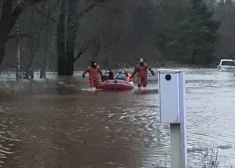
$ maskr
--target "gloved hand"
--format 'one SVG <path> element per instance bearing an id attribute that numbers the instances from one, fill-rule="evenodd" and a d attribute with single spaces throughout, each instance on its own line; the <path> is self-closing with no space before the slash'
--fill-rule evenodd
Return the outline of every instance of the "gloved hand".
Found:
<path id="1" fill-rule="evenodd" d="M 82 77 L 85 78 L 85 74 L 82 74 Z"/>
<path id="2" fill-rule="evenodd" d="M 101 80 L 104 81 L 104 76 L 101 76 Z"/>
<path id="3" fill-rule="evenodd" d="M 151 73 L 154 77 L 155 74 L 154 71 L 151 71 Z"/>

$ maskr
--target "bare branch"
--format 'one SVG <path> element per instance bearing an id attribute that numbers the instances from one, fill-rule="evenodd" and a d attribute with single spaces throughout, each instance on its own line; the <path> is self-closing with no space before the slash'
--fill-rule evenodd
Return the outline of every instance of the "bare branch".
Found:
<path id="1" fill-rule="evenodd" d="M 18 37 L 23 37 L 31 39 L 33 38 L 28 34 L 25 34 L 23 33 L 18 35 L 20 36 Z M 16 36 L 15 33 L 13 36 L 13 34 L 9 36 L 8 39 L 12 39 L 17 37 Z"/>
<path id="2" fill-rule="evenodd" d="M 38 3 L 43 1 L 45 0 L 25 0 L 23 1 L 18 4 L 17 5 L 13 11 L 12 12 L 12 16 L 14 16 L 18 17 L 25 9 Z"/>
<path id="3" fill-rule="evenodd" d="M 88 12 L 93 9 L 99 4 L 96 3 L 94 3 L 92 4 L 85 9 L 84 11 L 79 13 L 78 16 L 78 17 L 82 17 L 83 16 Z"/>
<path id="4" fill-rule="evenodd" d="M 105 4 L 105 3 L 111 1 L 109 0 L 96 0 L 94 3 L 87 7 L 84 11 L 79 13 L 78 16 L 78 17 L 82 17 L 83 16 L 88 12 L 95 8 L 97 6 Z"/>
<path id="5" fill-rule="evenodd" d="M 55 23 L 56 22 L 56 18 L 52 15 L 50 14 L 48 10 L 46 12 L 41 10 L 37 7 L 35 9 L 36 13 L 42 15 L 47 19 Z"/>
<path id="6" fill-rule="evenodd" d="M 2 17 L 4 15 L 10 15 L 10 14 L 12 10 L 13 3 L 12 0 L 3 0 L 2 5 L 2 15 L 1 13 Z"/>
<path id="7" fill-rule="evenodd" d="M 82 48 L 78 53 L 76 57 L 74 58 L 74 62 L 78 61 L 76 60 L 79 59 L 84 52 L 88 49 L 91 43 L 91 41 L 90 41 L 86 43 L 85 43 Z"/>
<path id="8" fill-rule="evenodd" d="M 83 11 L 78 14 L 78 17 L 82 17 L 83 16 L 88 12 L 95 8 L 97 6 L 105 3 L 107 1 L 103 0 L 105 1 L 97 1 L 89 6 Z M 45 11 L 40 10 L 37 6 L 35 9 L 36 13 L 37 13 L 44 16 L 46 18 L 51 21 L 55 23 L 56 21 L 56 20 L 55 16 L 51 15 L 48 10 L 45 14 Z M 36 1 L 41 1 L 39 0 L 38 0 Z M 40 0 L 42 1 L 44 0 Z"/>

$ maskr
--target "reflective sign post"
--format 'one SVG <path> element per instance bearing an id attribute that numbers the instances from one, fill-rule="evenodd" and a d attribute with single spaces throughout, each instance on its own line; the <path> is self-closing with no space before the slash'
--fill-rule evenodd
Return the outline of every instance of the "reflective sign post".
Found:
<path id="1" fill-rule="evenodd" d="M 178 70 L 162 69 L 158 71 L 158 85 L 159 89 L 160 111 L 160 122 L 170 124 L 170 129 L 171 151 L 171 168 L 187 168 L 187 149 L 186 126 L 186 121 L 185 98 L 185 73 Z"/>

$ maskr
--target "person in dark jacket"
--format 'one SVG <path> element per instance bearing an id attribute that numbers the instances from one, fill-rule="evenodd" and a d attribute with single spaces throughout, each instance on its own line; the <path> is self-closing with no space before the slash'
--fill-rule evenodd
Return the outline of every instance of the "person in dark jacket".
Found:
<path id="1" fill-rule="evenodd" d="M 105 72 L 105 75 L 103 79 L 106 80 L 113 80 L 114 78 L 113 72 L 109 70 Z"/>

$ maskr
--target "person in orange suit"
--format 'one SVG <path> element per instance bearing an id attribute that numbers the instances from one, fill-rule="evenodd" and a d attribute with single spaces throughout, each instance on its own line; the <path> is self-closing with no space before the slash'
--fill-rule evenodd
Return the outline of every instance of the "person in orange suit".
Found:
<path id="1" fill-rule="evenodd" d="M 149 70 L 153 76 L 154 75 L 155 75 L 153 70 L 144 62 L 143 58 L 141 58 L 138 64 L 135 66 L 134 71 L 130 78 L 133 78 L 134 75 L 137 74 L 137 78 L 138 88 L 141 88 L 143 86 L 145 89 L 147 85 L 147 70 Z"/>
<path id="2" fill-rule="evenodd" d="M 96 88 L 97 90 L 100 86 L 100 81 L 99 77 L 100 75 L 103 82 L 103 77 L 102 72 L 99 66 L 100 65 L 97 65 L 95 61 L 92 61 L 91 63 L 86 69 L 82 75 L 83 78 L 85 78 L 85 74 L 88 73 L 89 75 L 89 79 L 90 87 L 92 88 Z"/>
<path id="3" fill-rule="evenodd" d="M 128 82 L 132 81 L 131 77 L 132 75 L 133 74 L 129 73 L 125 70 L 124 69 L 124 73 L 126 76 L 127 77 L 126 80 Z"/>

